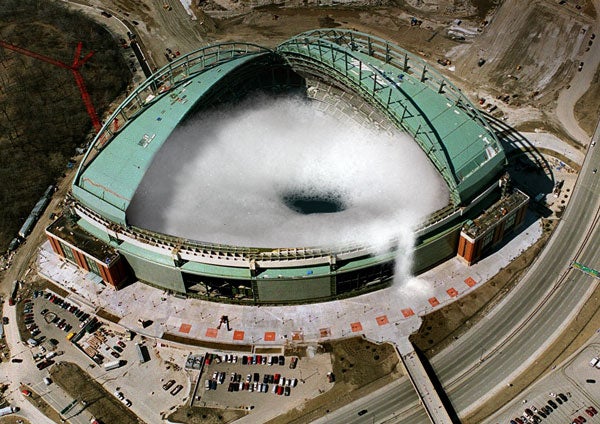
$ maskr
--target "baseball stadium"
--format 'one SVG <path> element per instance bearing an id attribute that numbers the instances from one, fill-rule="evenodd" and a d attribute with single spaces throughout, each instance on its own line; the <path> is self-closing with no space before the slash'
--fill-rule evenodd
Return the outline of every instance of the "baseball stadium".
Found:
<path id="1" fill-rule="evenodd" d="M 242 101 L 256 91 L 277 95 L 298 94 L 331 116 L 409 135 L 426 156 L 447 187 L 448 198 L 443 207 L 428 215 L 415 231 L 411 273 L 420 273 L 457 254 L 469 265 L 523 221 L 528 198 L 517 190 L 509 190 L 504 149 L 487 120 L 454 85 L 425 61 L 386 40 L 351 30 L 323 29 L 301 33 L 272 49 L 249 43 L 228 42 L 209 46 L 181 56 L 156 72 L 130 94 L 104 124 L 87 151 L 76 174 L 69 199 L 69 210 L 45 230 L 55 253 L 100 277 L 117 290 L 133 278 L 173 293 L 216 301 L 249 304 L 291 304 L 339 299 L 386 287 L 394 279 L 396 248 L 376 250 L 367 245 L 353 242 L 330 246 L 312 244 L 295 246 L 240 245 L 216 240 L 198 240 L 145 228 L 132 221 L 129 211 L 134 196 L 158 152 L 175 131 L 193 118 L 228 104 Z"/>

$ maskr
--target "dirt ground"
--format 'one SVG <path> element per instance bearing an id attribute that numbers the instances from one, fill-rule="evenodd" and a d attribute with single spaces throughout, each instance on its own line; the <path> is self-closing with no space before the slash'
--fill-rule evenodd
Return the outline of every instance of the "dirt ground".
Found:
<path id="1" fill-rule="evenodd" d="M 409 337 L 414 345 L 424 352 L 429 359 L 449 345 L 485 316 L 487 312 L 493 308 L 511 288 L 515 286 L 524 272 L 538 255 L 548 240 L 557 221 L 543 220 L 543 236 L 532 246 L 484 285 L 457 301 L 445 307 L 423 317 L 423 322 L 419 331 Z"/>
<path id="2" fill-rule="evenodd" d="M 177 409 L 175 412 L 168 417 L 170 422 L 192 424 L 223 424 L 232 422 L 246 415 L 245 411 L 237 410 L 227 410 L 210 408 L 196 407 L 188 407 L 187 405 Z"/>
<path id="3" fill-rule="evenodd" d="M 362 338 L 351 338 L 323 344 L 323 349 L 332 354 L 333 370 L 335 381 L 333 388 L 321 395 L 306 402 L 301 409 L 295 409 L 268 422 L 268 424 L 309 423 L 315 419 L 325 415 L 329 412 L 364 396 L 368 393 L 384 386 L 403 375 L 397 354 L 393 346 L 389 344 L 374 344 Z"/>
<path id="4" fill-rule="evenodd" d="M 561 338 L 540 356 L 533 366 L 524 371 L 518 378 L 512 382 L 513 386 L 488 401 L 485 405 L 463 420 L 464 424 L 477 424 L 511 400 L 518 396 L 520 392 L 552 370 L 586 343 L 597 330 L 600 322 L 600 288 L 597 288 L 573 322 L 565 328 Z"/>
<path id="5" fill-rule="evenodd" d="M 21 417 L 17 414 L 13 415 L 7 416 L 0 418 L 0 424 L 32 424 L 30 421 L 22 417 Z"/>
<path id="6" fill-rule="evenodd" d="M 71 363 L 60 362 L 50 368 L 50 373 L 52 380 L 73 397 L 87 402 L 89 411 L 96 417 L 106 423 L 133 424 L 143 423 L 138 417 L 95 381 L 84 371 L 76 365 Z"/>
<path id="7" fill-rule="evenodd" d="M 587 134 L 592 135 L 598 122 L 598 118 L 600 115 L 600 69 L 598 69 L 594 76 L 593 81 L 589 89 L 578 101 L 575 106 L 575 116 L 583 130 L 585 130 Z"/>
<path id="8" fill-rule="evenodd" d="M 61 423 L 61 417 L 58 412 L 51 407 L 43 398 L 30 387 L 23 384 L 18 390 L 29 390 L 32 394 L 31 396 L 26 398 L 28 401 L 47 417 L 56 423 Z"/>
<path id="9" fill-rule="evenodd" d="M 562 5 L 555 1 L 538 0 L 525 2 L 517 0 L 441 0 L 425 2 L 421 0 L 360 0 L 333 6 L 326 1 L 294 0 L 279 2 L 268 0 L 192 0 L 192 18 L 177 0 L 76 0 L 112 12 L 136 33 L 147 51 L 153 65 L 159 67 L 167 64 L 166 48 L 184 53 L 211 43 L 237 40 L 261 44 L 270 47 L 306 30 L 318 28 L 351 28 L 385 38 L 425 58 L 449 78 L 455 81 L 473 101 L 481 95 L 490 96 L 511 95 L 510 107 L 518 109 L 527 106 L 535 107 L 550 127 L 558 127 L 557 136 L 564 135 L 553 113 L 558 92 L 566 87 L 568 81 L 576 72 L 579 55 L 588 47 L 579 35 L 588 29 L 597 14 L 590 0 L 571 0 Z M 586 102 L 580 102 L 578 116 L 587 131 L 592 125 L 600 104 L 600 96 L 588 93 Z M 443 67 L 435 62 L 442 58 L 451 59 L 452 66 Z M 411 25 L 412 16 L 421 22 L 417 25 Z M 482 67 L 477 66 L 478 59 L 486 59 Z"/>
<path id="10" fill-rule="evenodd" d="M 447 32 L 454 19 L 460 18 L 462 27 L 478 29 L 497 1 L 477 1 L 473 6 L 464 1 L 423 2 L 418 0 L 407 0 L 403 2 L 378 2 L 378 7 L 319 7 L 305 6 L 300 10 L 288 7 L 266 6 L 249 11 L 238 10 L 225 1 L 205 1 L 206 6 L 196 9 L 197 20 L 190 19 L 177 0 L 138 0 L 90 0 L 120 13 L 126 23 L 139 34 L 156 66 L 167 64 L 164 54 L 166 47 L 178 49 L 183 53 L 213 41 L 244 40 L 272 46 L 302 31 L 319 27 L 339 27 L 353 28 L 387 38 L 433 62 L 438 58 L 451 57 L 457 71 L 451 73 L 445 68 L 441 69 L 465 86 L 481 85 L 493 93 L 517 93 L 518 103 L 552 108 L 556 91 L 563 87 L 563 81 L 574 71 L 569 53 L 578 51 L 576 44 L 565 43 L 559 52 L 548 46 L 523 44 L 528 38 L 547 36 L 548 22 L 555 22 L 560 33 L 572 35 L 586 23 L 586 16 L 595 16 L 588 0 L 569 1 L 568 17 L 572 17 L 578 3 L 585 16 L 576 18 L 575 27 L 566 25 L 567 17 L 560 16 L 561 10 L 553 6 L 541 5 L 539 1 L 519 2 L 518 6 L 523 8 L 523 19 L 510 23 L 500 32 L 495 32 L 493 25 L 501 25 L 492 19 L 484 34 L 514 34 L 513 38 L 496 40 L 483 37 L 478 41 L 452 39 Z M 364 345 L 364 351 L 360 349 L 360 342 L 355 340 L 356 346 L 331 347 L 334 357 L 334 372 L 339 378 L 332 390 L 306 404 L 302 412 L 294 411 L 271 422 L 306 422 L 388 383 L 401 374 L 395 363 L 384 354 L 384 347 Z M 456 303 L 453 309 L 428 317 L 415 341 L 429 356 L 453 340 L 455 328 L 472 326 L 476 320 L 472 314 L 483 314 L 517 281 L 520 275 L 541 248 L 535 247 L 488 283 L 472 294 L 473 298 Z M 599 322 L 598 307 L 591 303 L 578 319 L 578 324 L 569 328 L 571 336 L 554 346 L 547 358 L 564 357 L 595 326 L 591 324 L 576 335 L 586 323 Z M 598 73 L 595 86 L 578 105 L 577 117 L 592 124 L 598 110 Z M 361 355 L 375 359 L 376 353 L 387 370 L 376 377 L 363 371 L 354 376 L 357 358 Z M 506 74 L 514 72 L 519 64 L 522 68 L 519 84 L 505 78 Z M 548 370 L 548 365 L 540 364 L 539 368 L 528 370 L 530 380 Z M 489 60 L 479 71 L 473 64 L 483 53 Z M 533 71 L 536 61 L 559 64 L 557 69 L 549 65 Z M 521 64 L 521 49 L 526 49 L 532 60 Z M 410 16 L 416 16 L 424 22 L 419 26 L 410 26 Z M 533 95 L 541 81 L 544 85 L 545 95 Z M 539 16 L 536 25 L 524 26 L 523 22 Z M 468 422 L 477 422 L 482 415 L 473 415 Z M 172 10 L 163 9 L 163 3 L 171 4 Z M 239 10 L 248 3 L 241 0 Z M 495 399 L 498 406 L 503 399 Z M 295 417 L 306 414 L 301 420 Z"/>

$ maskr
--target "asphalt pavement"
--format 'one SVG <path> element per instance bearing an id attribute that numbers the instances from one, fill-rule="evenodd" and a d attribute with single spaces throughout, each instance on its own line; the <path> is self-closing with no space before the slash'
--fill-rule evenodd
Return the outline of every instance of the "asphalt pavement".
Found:
<path id="1" fill-rule="evenodd" d="M 525 367 L 532 364 L 535 360 L 554 339 L 559 336 L 566 322 L 574 317 L 599 281 L 570 267 L 571 261 L 575 259 L 595 269 L 600 268 L 600 230 L 597 219 L 600 208 L 600 174 L 592 172 L 600 163 L 600 150 L 592 147 L 586 159 L 571 200 L 555 233 L 548 245 L 514 290 L 483 320 L 449 348 L 440 353 L 431 361 L 437 376 L 445 388 L 456 411 L 463 416 L 473 411 L 492 395 L 508 388 L 508 383 L 514 380 Z M 376 399 L 363 399 L 353 403 L 353 408 L 335 411 L 335 420 L 352 423 L 361 421 L 356 412 L 364 409 L 371 410 L 377 417 L 377 422 L 402 423 L 424 423 L 429 422 L 421 407 L 417 406 L 417 398 L 409 384 L 403 381 L 400 385 L 392 387 Z M 411 405 L 415 408 L 398 415 L 397 411 Z M 598 140 L 600 126 L 593 137 Z M 326 422 L 324 418 L 316 422 Z"/>

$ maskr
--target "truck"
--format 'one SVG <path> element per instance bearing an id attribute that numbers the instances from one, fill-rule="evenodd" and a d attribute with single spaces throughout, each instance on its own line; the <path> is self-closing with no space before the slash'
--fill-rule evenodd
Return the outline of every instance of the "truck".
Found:
<path id="1" fill-rule="evenodd" d="M 22 226 L 17 235 L 23 240 L 25 239 L 30 232 L 42 213 L 49 203 L 55 188 L 53 185 L 50 185 L 36 204 L 29 215 L 25 222 Z"/>
<path id="2" fill-rule="evenodd" d="M 50 359 L 57 355 L 57 352 L 53 351 L 46 353 L 45 356 L 46 359 Z"/>
<path id="3" fill-rule="evenodd" d="M 103 365 L 105 370 L 107 371 L 119 368 L 121 365 L 121 361 L 119 360 L 114 360 L 116 361 L 108 362 Z"/>
<path id="4" fill-rule="evenodd" d="M 7 407 L 1 408 L 0 411 L 0 416 L 3 416 L 18 412 L 19 410 L 19 408 L 18 407 L 8 406 Z"/>
<path id="5" fill-rule="evenodd" d="M 148 353 L 147 347 L 138 343 L 135 344 L 139 360 L 139 363 L 142 364 L 146 362 L 150 359 Z"/>

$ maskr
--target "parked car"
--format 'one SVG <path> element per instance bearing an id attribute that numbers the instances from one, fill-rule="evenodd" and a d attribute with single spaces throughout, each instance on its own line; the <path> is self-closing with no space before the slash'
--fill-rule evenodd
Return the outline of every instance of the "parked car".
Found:
<path id="1" fill-rule="evenodd" d="M 163 389 L 165 390 L 169 390 L 174 384 L 175 382 L 176 381 L 171 379 L 164 384 L 163 385 Z"/>
<path id="2" fill-rule="evenodd" d="M 176 395 L 182 390 L 183 386 L 180 384 L 179 384 L 173 388 L 170 393 L 170 394 L 174 396 Z"/>
<path id="3" fill-rule="evenodd" d="M 298 357 L 292 357 L 290 361 L 289 368 L 291 369 L 295 369 L 297 365 L 298 359 Z"/>

